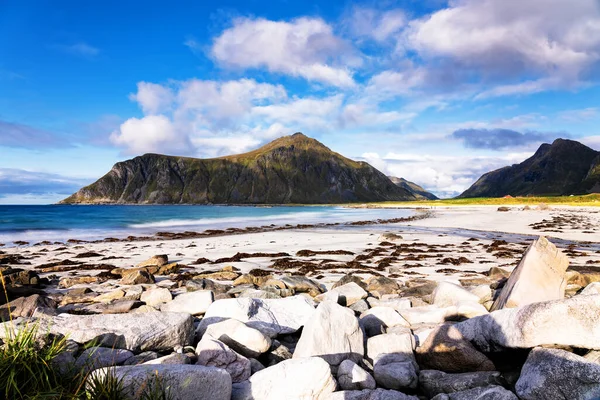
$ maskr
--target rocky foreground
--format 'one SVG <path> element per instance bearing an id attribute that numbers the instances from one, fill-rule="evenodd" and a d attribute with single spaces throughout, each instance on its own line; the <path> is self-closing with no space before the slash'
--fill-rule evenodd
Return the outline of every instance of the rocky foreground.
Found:
<path id="1" fill-rule="evenodd" d="M 59 371 L 82 370 L 90 373 L 90 379 L 113 374 L 124 379 L 129 398 L 137 398 L 138 389 L 157 376 L 168 383 L 171 396 L 177 399 L 354 399 L 358 400 L 409 399 L 592 399 L 600 396 L 600 288 L 600 274 L 584 270 L 568 272 L 569 258 L 542 236 L 527 248 L 513 273 L 493 266 L 483 279 L 465 277 L 460 285 L 440 278 L 439 282 L 423 280 L 403 281 L 376 272 L 364 280 L 358 273 L 344 275 L 327 289 L 318 279 L 316 263 L 296 274 L 280 274 L 274 269 L 255 269 L 240 274 L 234 266 L 192 276 L 163 255 L 150 258 L 134 267 L 116 269 L 93 276 L 63 275 L 59 283 L 60 291 L 48 294 L 34 288 L 42 279 L 34 270 L 2 269 L 11 302 L 0 308 L 4 326 L 0 327 L 0 338 L 36 320 L 40 333 L 68 337 L 69 348 L 53 361 Z M 428 252 L 396 235 L 382 235 L 378 248 L 398 252 L 411 246 L 411 258 Z M 111 283 L 101 294 L 85 286 L 109 278 Z M 514 253 L 509 246 L 492 242 L 491 254 Z M 287 268 L 295 262 L 284 253 L 270 255 Z M 16 255 L 5 255 L 2 264 L 19 261 Z M 317 252 L 308 250 L 296 256 L 314 256 Z M 69 267 L 68 262 L 47 268 Z M 240 254 L 237 260 L 252 256 Z M 575 256 L 575 249 L 566 252 Z"/>

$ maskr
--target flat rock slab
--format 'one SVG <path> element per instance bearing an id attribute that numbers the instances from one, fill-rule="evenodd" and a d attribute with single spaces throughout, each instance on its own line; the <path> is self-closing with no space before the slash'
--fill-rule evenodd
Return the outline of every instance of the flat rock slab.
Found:
<path id="1" fill-rule="evenodd" d="M 117 379 L 122 379 L 125 395 L 129 399 L 137 399 L 141 397 L 143 388 L 150 386 L 158 379 L 163 386 L 168 388 L 168 394 L 174 399 L 196 399 L 229 400 L 231 396 L 232 385 L 230 376 L 225 370 L 216 368 L 197 365 L 137 365 L 131 366 L 112 367 L 99 369 L 93 372 L 91 377 L 101 378 L 111 372 Z"/>
<path id="2" fill-rule="evenodd" d="M 438 394 L 430 400 L 518 400 L 518 398 L 515 394 L 500 386 L 490 386 L 486 387 L 480 387 L 449 394 Z"/>
<path id="3" fill-rule="evenodd" d="M 339 391 L 332 394 L 327 400 L 418 400 L 418 397 L 405 394 L 399 391 L 380 389 L 369 390 L 369 389 L 363 390 Z"/>
<path id="4" fill-rule="evenodd" d="M 533 242 L 525 252 L 518 266 L 514 269 L 500 294 L 491 307 L 491 311 L 522 306 L 536 302 L 551 300 L 563 299 L 567 281 L 565 274 L 569 264 L 568 258 L 550 242 L 545 237 L 541 236 Z"/>
<path id="5" fill-rule="evenodd" d="M 500 386 L 507 385 L 500 372 L 496 371 L 474 372 L 454 374 L 450 374 L 434 370 L 421 370 L 419 376 L 419 386 L 425 395 L 430 398 L 442 393 L 451 393 L 463 391 L 479 387 L 486 387 L 492 385 L 496 385 Z"/>

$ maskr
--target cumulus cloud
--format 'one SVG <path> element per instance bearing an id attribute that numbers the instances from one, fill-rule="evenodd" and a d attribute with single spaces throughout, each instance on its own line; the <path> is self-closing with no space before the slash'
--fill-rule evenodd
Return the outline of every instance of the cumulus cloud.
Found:
<path id="1" fill-rule="evenodd" d="M 261 18 L 254 19 L 241 18 L 233 21 L 233 25 L 214 40 L 211 53 L 215 60 L 224 67 L 243 68 L 265 68 L 272 72 L 281 73 L 339 87 L 350 87 L 355 84 L 351 71 L 345 66 L 354 64 L 358 61 L 350 44 L 334 34 L 331 26 L 321 19 L 315 18 L 300 18 L 290 21 L 273 21 Z"/>
<path id="2" fill-rule="evenodd" d="M 174 95 L 171 89 L 168 87 L 158 84 L 146 82 L 139 82 L 137 85 L 137 92 L 130 94 L 130 100 L 137 102 L 140 106 L 145 114 L 157 114 L 168 110 L 174 99 Z"/>
<path id="3" fill-rule="evenodd" d="M 466 148 L 500 150 L 508 148 L 520 147 L 532 144 L 538 145 L 544 142 L 550 142 L 559 137 L 567 137 L 568 135 L 564 133 L 546 132 L 541 132 L 531 131 L 523 133 L 508 129 L 460 129 L 453 132 L 450 136 L 454 139 L 461 140 Z"/>
<path id="4" fill-rule="evenodd" d="M 111 142 L 117 146 L 124 147 L 127 154 L 138 154 L 159 151 L 162 153 L 189 154 L 193 149 L 190 143 L 188 136 L 180 133 L 170 119 L 163 115 L 150 115 L 140 119 L 136 118 L 131 118 L 124 122 L 119 128 L 110 135 Z"/>

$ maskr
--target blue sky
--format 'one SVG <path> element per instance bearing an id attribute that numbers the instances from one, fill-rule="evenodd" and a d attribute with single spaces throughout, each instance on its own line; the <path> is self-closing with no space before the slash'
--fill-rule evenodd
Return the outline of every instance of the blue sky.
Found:
<path id="1" fill-rule="evenodd" d="M 250 150 L 283 135 L 301 131 L 348 157 L 366 160 L 387 174 L 412 180 L 442 196 L 457 195 L 488 170 L 523 161 L 542 143 L 561 137 L 576 139 L 600 151 L 600 3 L 596 0 L 419 0 L 359 2 L 349 1 L 142 1 L 0 1 L 0 203 L 53 203 L 106 173 L 115 162 L 148 152 L 210 157 Z"/>

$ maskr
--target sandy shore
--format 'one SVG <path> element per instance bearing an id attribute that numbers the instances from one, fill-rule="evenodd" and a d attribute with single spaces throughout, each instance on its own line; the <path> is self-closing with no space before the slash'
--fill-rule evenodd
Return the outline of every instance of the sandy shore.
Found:
<path id="1" fill-rule="evenodd" d="M 425 280 L 443 280 L 458 281 L 467 285 L 486 282 L 486 272 L 494 266 L 512 270 L 533 237 L 523 235 L 545 235 L 566 251 L 571 259 L 571 266 L 576 268 L 600 266 L 600 210 L 591 208 L 557 207 L 547 210 L 523 210 L 519 207 L 511 207 L 508 212 L 499 212 L 495 206 L 434 208 L 432 217 L 407 223 L 274 231 L 176 240 L 92 243 L 3 248 L 4 255 L 18 255 L 24 258 L 15 267 L 34 270 L 54 282 L 65 276 L 90 276 L 117 268 L 129 268 L 157 254 L 167 254 L 170 262 L 177 262 L 191 275 L 219 271 L 224 267 L 232 265 L 240 275 L 254 269 L 268 270 L 275 275 L 294 274 L 307 276 L 329 288 L 343 275 L 351 272 L 366 278 L 379 274 L 391 277 L 406 283 Z M 117 282 L 110 279 L 94 287 L 94 291 L 109 291 Z M 283 257 L 264 256 L 256 257 L 254 253 L 282 253 L 288 253 Z M 173 283 L 166 277 L 159 277 L 159 283 L 169 287 Z M 382 237 L 386 232 L 402 236 L 393 240 Z M 249 253 L 234 260 L 218 260 L 234 257 L 238 253 Z M 300 250 L 308 250 L 322 254 L 301 254 Z M 51 289 L 52 292 L 64 292 L 64 289 Z M 231 279 L 221 281 L 231 284 Z M 95 253 L 89 257 L 84 253 Z"/>

